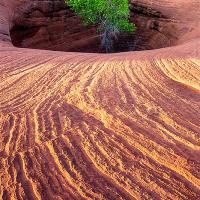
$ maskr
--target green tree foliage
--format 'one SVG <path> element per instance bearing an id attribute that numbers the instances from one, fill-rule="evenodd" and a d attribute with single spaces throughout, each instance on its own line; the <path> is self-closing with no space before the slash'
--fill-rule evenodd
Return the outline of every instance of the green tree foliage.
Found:
<path id="1" fill-rule="evenodd" d="M 83 18 L 85 24 L 88 25 L 98 25 L 98 32 L 100 32 L 102 38 L 101 43 L 103 47 L 104 47 L 106 52 L 112 52 L 114 40 L 116 40 L 118 37 L 120 33 L 125 32 L 132 33 L 135 29 L 135 25 L 129 22 L 130 15 L 129 0 L 65 0 L 65 1 L 75 13 Z"/>

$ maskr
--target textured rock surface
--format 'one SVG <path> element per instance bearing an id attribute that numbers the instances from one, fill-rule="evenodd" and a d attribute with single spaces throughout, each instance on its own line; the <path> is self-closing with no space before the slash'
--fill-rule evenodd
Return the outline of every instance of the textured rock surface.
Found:
<path id="1" fill-rule="evenodd" d="M 0 0 L 0 166 L 0 199 L 60 200 L 73 199 L 156 199 L 200 199 L 200 64 L 199 1 L 171 0 L 142 0 L 137 2 L 154 9 L 175 20 L 176 38 L 177 46 L 150 51 L 132 52 L 106 55 L 102 54 L 68 53 L 29 49 L 22 49 L 13 47 L 10 41 L 9 31 L 13 26 L 13 22 L 17 13 L 23 8 L 27 1 Z M 190 9 L 190 15 L 186 14 Z"/>

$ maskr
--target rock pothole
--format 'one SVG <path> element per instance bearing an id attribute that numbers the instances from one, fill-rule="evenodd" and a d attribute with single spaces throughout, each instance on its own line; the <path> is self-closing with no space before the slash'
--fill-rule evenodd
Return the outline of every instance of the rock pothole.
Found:
<path id="1" fill-rule="evenodd" d="M 97 35 L 95 27 L 85 27 L 79 17 L 75 16 L 62 0 L 42 1 L 26 2 L 15 12 L 13 19 L 13 24 L 10 30 L 10 33 L 14 46 L 26 48 L 45 49 L 50 50 L 61 51 L 84 52 L 104 53 L 104 50 L 100 46 L 100 37 Z M 136 24 L 137 29 L 134 33 L 129 35 L 125 34 L 121 35 L 117 41 L 115 41 L 114 52 L 136 51 L 156 49 L 172 46 L 176 43 L 178 31 L 177 23 L 164 14 L 152 8 L 148 5 L 145 5 L 132 1 L 131 6 L 131 21 Z"/>

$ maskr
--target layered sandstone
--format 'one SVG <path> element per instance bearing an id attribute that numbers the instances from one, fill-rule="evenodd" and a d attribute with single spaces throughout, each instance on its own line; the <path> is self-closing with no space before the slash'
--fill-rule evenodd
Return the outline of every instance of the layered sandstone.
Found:
<path id="1" fill-rule="evenodd" d="M 138 7 L 134 8 L 140 22 L 142 18 L 141 12 L 150 13 L 149 23 L 139 25 L 143 27 L 151 27 L 153 22 L 153 15 L 162 14 L 163 23 L 159 22 L 159 34 L 153 34 L 146 46 L 156 44 L 156 40 L 164 33 L 173 35 L 173 46 L 156 50 L 110 54 L 69 53 L 65 52 L 19 48 L 12 46 L 10 33 L 16 23 L 17 16 L 24 11 L 28 12 L 32 5 L 39 6 L 48 1 L 0 0 L 0 170 L 0 199 L 56 200 L 77 199 L 111 199 L 186 199 L 200 199 L 200 58 L 199 0 L 145 0 L 135 1 Z M 27 44 L 35 45 L 41 37 L 41 46 L 36 48 L 54 48 L 48 39 L 45 47 L 40 30 L 26 40 Z M 47 26 L 48 27 L 59 25 L 54 15 Z M 43 23 L 43 17 L 38 22 L 39 10 L 35 23 Z M 166 19 L 175 19 L 167 24 Z M 56 12 L 57 7 L 51 10 Z M 26 23 L 34 23 L 33 20 Z"/>

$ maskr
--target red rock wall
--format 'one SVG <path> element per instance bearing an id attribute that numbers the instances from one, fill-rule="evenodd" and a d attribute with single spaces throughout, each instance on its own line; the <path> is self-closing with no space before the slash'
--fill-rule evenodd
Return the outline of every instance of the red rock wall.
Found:
<path id="1" fill-rule="evenodd" d="M 44 1 L 38 0 L 36 1 L 21 1 L 20 5 L 16 6 L 15 11 L 13 15 L 12 26 L 10 27 L 12 40 L 15 46 L 22 47 L 66 51 L 101 52 L 100 45 L 100 40 L 94 27 L 93 28 L 84 26 L 81 19 L 73 14 L 65 4 L 63 0 Z M 148 0 L 144 1 L 138 0 L 140 1 L 131 0 L 131 19 L 137 26 L 137 31 L 132 35 L 127 37 L 126 35 L 119 38 L 115 45 L 115 51 L 143 50 L 161 48 L 178 44 L 181 37 L 181 43 L 188 39 L 193 37 L 192 30 L 193 24 L 187 23 L 182 23 L 181 11 L 175 11 L 172 5 L 168 4 L 168 7 L 164 4 L 159 5 Z M 182 5 L 177 3 L 180 8 Z M 187 20 L 190 20 L 189 16 Z"/>
<path id="2" fill-rule="evenodd" d="M 52 1 L 47 1 L 27 2 L 16 9 L 13 21 L 13 26 L 11 30 L 11 34 L 14 45 L 24 47 L 58 50 L 65 51 L 82 51 L 97 52 L 101 51 L 99 47 L 100 42 L 96 32 L 95 28 L 84 27 L 80 18 L 74 15 L 65 4 L 62 0 L 56 0 Z M 169 46 L 174 38 L 169 38 L 161 33 L 157 29 L 166 24 L 165 17 L 160 13 L 142 6 L 138 3 L 133 3 L 132 16 L 132 20 L 137 24 L 138 28 L 135 34 L 128 37 L 124 36 L 119 39 L 115 46 L 117 51 L 126 50 L 139 50 L 150 49 Z M 156 44 L 153 42 L 149 43 L 151 38 L 156 38 Z"/>
<path id="3" fill-rule="evenodd" d="M 14 45 L 24 47 L 30 47 L 34 48 L 47 49 L 67 51 L 72 51 L 79 48 L 79 51 L 84 51 L 83 47 L 85 48 L 90 43 L 90 49 L 95 48 L 95 45 L 92 44 L 96 42 L 96 32 L 94 28 L 89 29 L 83 26 L 81 19 L 74 15 L 65 4 L 62 0 L 55 0 L 53 1 L 37 1 L 37 4 L 35 1 L 27 2 L 19 7 L 15 13 L 13 23 L 14 24 L 11 30 L 11 34 Z"/>

